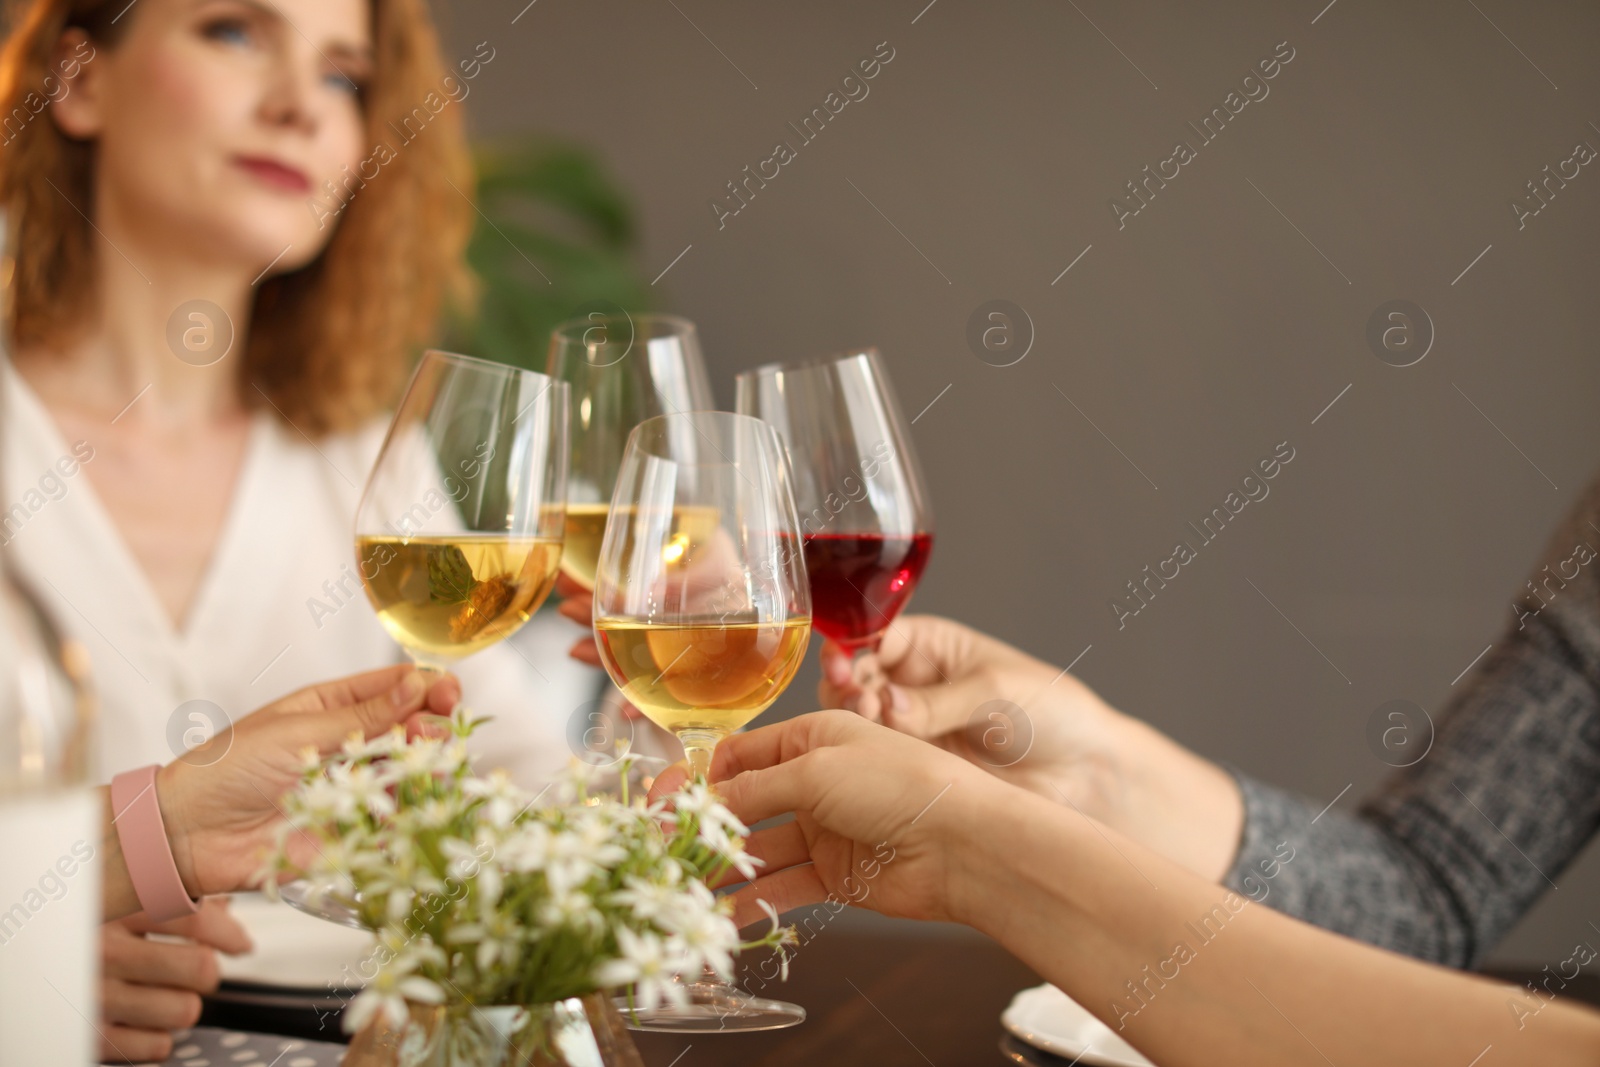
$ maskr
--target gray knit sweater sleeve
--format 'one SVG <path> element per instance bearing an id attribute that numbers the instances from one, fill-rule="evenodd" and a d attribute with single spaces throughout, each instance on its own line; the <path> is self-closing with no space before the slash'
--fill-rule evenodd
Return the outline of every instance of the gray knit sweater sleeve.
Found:
<path id="1" fill-rule="evenodd" d="M 1461 967 L 1475 965 L 1560 874 L 1600 825 L 1600 482 L 1594 483 L 1558 531 L 1531 582 L 1515 601 L 1514 620 L 1435 720 L 1434 746 L 1420 762 L 1395 774 L 1352 815 L 1311 802 L 1239 775 L 1246 815 L 1239 856 L 1225 883 L 1274 907 L 1331 930 L 1423 958 Z"/>

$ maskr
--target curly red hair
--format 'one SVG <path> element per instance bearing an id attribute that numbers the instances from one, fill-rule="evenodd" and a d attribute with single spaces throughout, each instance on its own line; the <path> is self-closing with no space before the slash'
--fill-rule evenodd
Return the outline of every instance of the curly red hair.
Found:
<path id="1" fill-rule="evenodd" d="M 337 213 L 336 233 L 312 263 L 261 283 L 238 365 L 240 399 L 249 407 L 273 405 L 284 419 L 316 436 L 354 428 L 390 403 L 414 349 L 430 340 L 446 298 L 465 299 L 472 289 L 463 254 L 471 230 L 473 175 L 458 107 L 432 115 L 425 133 L 385 160 L 382 173 Z M 18 347 L 61 345 L 82 328 L 94 289 L 97 256 L 91 225 L 73 205 L 93 203 L 94 144 L 66 137 L 51 121 L 30 121 L 53 91 L 55 50 L 65 30 L 81 27 L 95 47 L 114 48 L 127 24 L 128 0 L 13 0 L 9 35 L 0 51 L 0 120 L 7 138 L 0 146 L 0 197 L 11 226 L 8 307 L 11 342 Z M 373 0 L 373 76 L 363 95 L 368 144 L 381 145 L 415 113 L 415 104 L 438 92 L 446 73 L 425 0 Z"/>

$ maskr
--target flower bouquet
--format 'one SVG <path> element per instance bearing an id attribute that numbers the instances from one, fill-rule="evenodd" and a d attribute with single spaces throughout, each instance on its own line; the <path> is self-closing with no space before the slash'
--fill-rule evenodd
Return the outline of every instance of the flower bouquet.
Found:
<path id="1" fill-rule="evenodd" d="M 698 978 L 707 968 L 729 978 L 737 951 L 768 945 L 784 953 L 793 933 L 777 924 L 760 940 L 741 943 L 728 904 L 707 888 L 731 868 L 750 878 L 759 862 L 743 849 L 748 829 L 697 782 L 652 805 L 627 793 L 633 758 L 624 751 L 617 764 L 620 796 L 591 793 L 592 767 L 575 762 L 570 780 L 529 795 L 500 771 L 483 778 L 472 773 L 464 743 L 479 722 L 458 709 L 446 737 L 407 738 L 401 729 L 369 741 L 355 736 L 327 759 L 308 751 L 302 783 L 282 800 L 287 822 L 261 876 L 269 894 L 287 876 L 308 879 L 312 896 L 332 896 L 376 936 L 374 977 L 345 1010 L 344 1027 L 357 1035 L 344 1062 L 402 1067 L 496 1067 L 500 1064 L 639 1063 L 609 990 L 628 987 L 627 1003 L 642 1010 L 685 1001 L 681 977 Z"/>

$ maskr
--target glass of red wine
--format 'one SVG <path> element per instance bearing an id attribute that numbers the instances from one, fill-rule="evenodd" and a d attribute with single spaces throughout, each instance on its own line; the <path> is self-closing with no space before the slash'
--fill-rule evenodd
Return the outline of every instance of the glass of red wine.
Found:
<path id="1" fill-rule="evenodd" d="M 889 378 L 877 350 L 868 348 L 795 364 L 770 364 L 738 374 L 736 411 L 764 419 L 775 428 L 788 449 L 811 592 L 814 629 L 858 658 L 878 649 L 883 637 L 909 599 L 927 563 L 932 546 L 933 524 L 928 494 Z"/>

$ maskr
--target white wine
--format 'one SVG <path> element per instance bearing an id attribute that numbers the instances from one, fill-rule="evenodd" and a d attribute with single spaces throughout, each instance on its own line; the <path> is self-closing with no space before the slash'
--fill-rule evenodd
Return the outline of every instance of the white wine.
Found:
<path id="1" fill-rule="evenodd" d="M 357 537 L 357 551 L 363 583 L 382 624 L 398 643 L 422 661 L 447 661 L 470 655 L 514 633 L 544 601 L 554 584 L 563 547 L 559 539 L 504 535 L 455 534 L 404 538 L 386 535 Z"/>
<path id="2" fill-rule="evenodd" d="M 610 505 L 603 503 L 569 503 L 566 510 L 565 531 L 565 543 L 561 564 L 562 571 L 585 588 L 592 591 Z"/>
<path id="3" fill-rule="evenodd" d="M 625 565 L 636 565 L 634 538 L 644 529 L 659 544 L 663 562 L 668 568 L 684 567 L 696 562 L 720 532 L 721 511 L 716 507 L 679 505 L 672 508 L 669 521 L 666 509 L 651 509 L 651 513 L 658 516 L 661 525 L 642 522 L 635 507 L 626 508 L 618 518 L 624 523 L 624 542 L 613 558 Z M 610 518 L 610 506 L 601 504 L 568 504 L 563 570 L 592 590 L 599 571 L 599 559 L 605 530 Z"/>
<path id="4" fill-rule="evenodd" d="M 675 733 L 689 730 L 723 735 L 741 727 L 765 710 L 787 686 L 804 658 L 812 623 L 808 616 L 777 622 L 724 623 L 715 619 L 669 624 L 647 624 L 631 620 L 597 619 L 594 625 L 602 661 L 626 697 L 656 724 Z"/>

